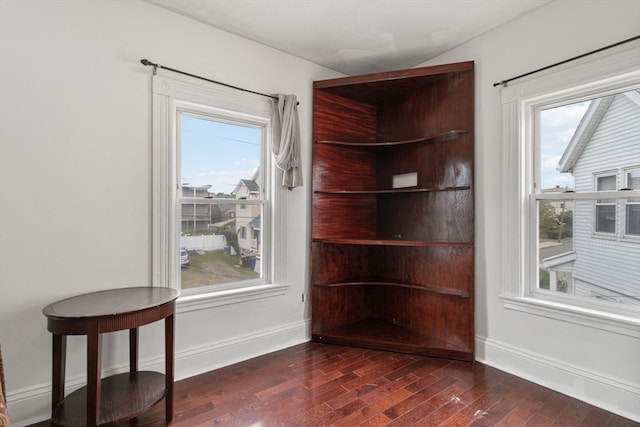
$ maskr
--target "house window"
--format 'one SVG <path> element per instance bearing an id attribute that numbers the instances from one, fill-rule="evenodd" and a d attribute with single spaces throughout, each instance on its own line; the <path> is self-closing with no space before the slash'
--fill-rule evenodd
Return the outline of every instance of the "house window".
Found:
<path id="1" fill-rule="evenodd" d="M 279 295 L 286 291 L 286 208 L 287 190 L 275 184 L 277 171 L 269 156 L 271 99 L 191 79 L 179 80 L 156 74 L 153 78 L 153 105 L 153 243 L 152 278 L 155 286 L 171 286 L 181 289 L 180 303 L 200 307 Z M 246 232 L 253 226 L 258 235 Z M 277 235 L 284 240 L 277 242 L 272 237 Z"/>
<path id="2" fill-rule="evenodd" d="M 640 236 L 640 197 L 626 200 L 625 213 L 625 230 L 627 235 L 632 236 Z M 640 190 L 640 167 L 624 171 L 624 191 L 635 190 Z"/>
<path id="3" fill-rule="evenodd" d="M 502 88 L 503 112 L 503 239 L 504 291 L 501 297 L 506 307 L 634 336 L 640 331 L 640 320 L 637 315 L 640 301 L 640 242 L 633 233 L 638 231 L 637 220 L 640 192 L 636 186 L 640 160 L 640 43 L 632 43 L 537 75 Z"/>
<path id="4" fill-rule="evenodd" d="M 616 203 L 615 199 L 598 199 L 595 203 L 595 232 L 600 233 L 605 233 L 614 234 L 616 230 Z M 599 192 L 604 191 L 616 191 L 616 174 L 612 175 L 595 175 L 595 190 Z"/>

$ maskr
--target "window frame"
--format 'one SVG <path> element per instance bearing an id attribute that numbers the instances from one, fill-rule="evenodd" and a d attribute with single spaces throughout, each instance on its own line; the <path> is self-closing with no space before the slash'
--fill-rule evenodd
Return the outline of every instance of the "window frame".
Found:
<path id="1" fill-rule="evenodd" d="M 537 221 L 537 201 L 567 198 L 565 194 L 542 194 L 534 181 L 539 174 L 536 158 L 539 154 L 536 149 L 539 145 L 539 119 L 542 110 L 618 92 L 623 88 L 636 86 L 640 80 L 640 42 L 631 42 L 551 69 L 509 84 L 501 91 L 502 103 L 502 225 L 501 230 L 502 290 L 500 297 L 506 308 L 640 338 L 640 313 L 636 307 L 628 307 L 605 301 L 594 301 L 583 298 L 538 289 L 536 281 L 538 265 L 537 258 L 538 226 Z M 603 198 L 620 196 L 618 191 L 573 194 L 571 198 Z M 633 197 L 640 195 L 640 191 L 633 191 Z"/>
<path id="2" fill-rule="evenodd" d="M 152 286 L 174 287 L 182 292 L 177 305 L 184 310 L 198 309 L 281 295 L 287 292 L 286 242 L 287 238 L 286 218 L 287 190 L 277 185 L 279 172 L 271 160 L 270 120 L 272 103 L 268 98 L 189 78 L 177 79 L 156 73 L 153 77 L 153 115 L 152 119 L 153 141 L 152 147 L 153 165 L 152 188 Z M 262 238 L 263 250 L 271 253 L 264 265 L 264 277 L 259 281 L 252 280 L 224 285 L 218 285 L 180 290 L 180 282 L 179 247 L 181 213 L 179 201 L 190 201 L 181 195 L 179 175 L 180 155 L 178 143 L 179 115 L 181 111 L 203 112 L 222 121 L 253 123 L 257 126 L 264 126 L 263 140 L 264 146 L 261 172 L 265 202 L 256 201 L 264 206 L 267 213 L 262 220 L 263 234 Z"/>
<path id="3" fill-rule="evenodd" d="M 637 209 L 640 209 L 640 199 L 633 199 L 629 200 L 625 200 L 624 205 L 622 208 L 624 217 L 622 224 L 623 229 L 622 234 L 624 239 L 640 239 L 640 232 L 636 234 L 629 233 L 629 212 L 627 208 L 630 205 L 637 206 Z M 629 182 L 629 175 L 634 172 L 640 174 L 640 166 L 633 166 L 622 169 L 622 182 L 624 191 L 630 191 L 632 188 Z M 640 215 L 640 212 L 637 214 Z"/>
<path id="4" fill-rule="evenodd" d="M 176 107 L 176 121 L 177 125 L 175 142 L 178 155 L 175 167 L 175 182 L 181 182 L 181 143 L 180 139 L 182 134 L 181 123 L 181 116 L 187 116 L 198 119 L 214 121 L 239 126 L 251 127 L 261 130 L 260 167 L 268 170 L 269 163 L 268 148 L 269 120 L 265 118 L 249 116 L 235 112 L 206 106 L 198 106 L 178 100 L 173 100 Z M 177 216 L 182 220 L 182 205 L 210 205 L 234 203 L 242 209 L 247 210 L 247 206 L 259 206 L 261 213 L 261 221 L 269 221 L 271 204 L 269 187 L 271 178 L 268 174 L 262 177 L 263 184 L 260 189 L 260 198 L 250 199 L 243 197 L 236 199 L 223 199 L 182 196 L 182 191 L 178 191 L 176 199 Z M 262 271 L 262 277 L 258 279 L 251 279 L 212 285 L 182 290 L 185 295 L 203 293 L 209 290 L 220 291 L 270 283 L 271 277 L 269 269 L 270 265 L 271 251 L 269 243 L 271 238 L 270 227 L 266 227 L 263 241 L 266 245 L 266 249 L 261 267 Z M 177 288 L 181 281 L 181 274 L 179 269 L 174 280 Z M 238 232 L 238 238 L 247 239 L 240 236 L 240 230 L 245 237 L 247 229 L 243 226 Z M 236 225 L 239 219 L 236 214 Z M 182 231 L 178 230 L 178 237 Z"/>

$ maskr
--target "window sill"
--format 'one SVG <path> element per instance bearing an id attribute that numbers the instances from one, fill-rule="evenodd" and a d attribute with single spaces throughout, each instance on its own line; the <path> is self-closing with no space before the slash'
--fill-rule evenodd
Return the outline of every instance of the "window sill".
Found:
<path id="1" fill-rule="evenodd" d="M 267 298 L 284 295 L 290 285 L 284 284 L 275 285 L 271 284 L 266 284 L 240 288 L 228 289 L 196 294 L 181 296 L 177 302 L 177 313 L 206 309 L 219 306 L 248 302 L 253 300 Z"/>
<path id="2" fill-rule="evenodd" d="M 627 314 L 617 314 L 605 312 L 594 308 L 582 307 L 562 302 L 554 301 L 541 297 L 526 297 L 506 295 L 500 295 L 503 303 L 506 308 L 557 320 L 603 330 L 614 333 L 640 339 L 640 311 L 630 308 Z"/>

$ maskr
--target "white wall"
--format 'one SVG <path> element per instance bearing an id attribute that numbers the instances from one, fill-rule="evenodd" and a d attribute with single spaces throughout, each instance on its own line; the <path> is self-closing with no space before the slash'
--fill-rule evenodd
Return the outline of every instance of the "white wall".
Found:
<path id="1" fill-rule="evenodd" d="M 50 302 L 80 293 L 116 287 L 149 285 L 151 276 L 151 68 L 140 65 L 142 58 L 264 93 L 293 93 L 298 94 L 304 163 L 310 164 L 312 80 L 339 77 L 338 73 L 217 30 L 140 1 L 122 0 L 1 0 L 0 7 L 0 340 L 4 357 L 9 413 L 15 425 L 38 421 L 49 417 L 51 369 L 51 341 L 41 309 Z M 176 375 L 177 379 L 307 340 L 309 309 L 300 299 L 307 285 L 309 185 L 288 193 L 289 209 L 288 245 L 290 289 L 282 296 L 189 311 L 180 307 L 176 322 Z M 163 370 L 162 323 L 141 329 L 141 367 Z M 106 371 L 122 370 L 128 364 L 126 334 L 118 333 L 105 337 L 103 366 Z M 68 344 L 67 384 L 74 387 L 84 382 L 85 338 L 71 337 Z M 40 237 L 37 245 L 26 244 L 25 233 Z M 310 182 L 309 167 L 305 168 L 306 182 Z"/>
<path id="2" fill-rule="evenodd" d="M 639 339 L 511 310 L 505 309 L 499 297 L 504 285 L 501 281 L 501 193 L 501 109 L 500 88 L 493 88 L 493 83 L 540 68 L 577 55 L 630 38 L 640 33 L 640 2 L 633 0 L 558 0 L 436 58 L 423 65 L 472 60 L 476 63 L 476 311 L 477 359 L 486 363 L 633 419 L 640 422 L 640 343 Z"/>

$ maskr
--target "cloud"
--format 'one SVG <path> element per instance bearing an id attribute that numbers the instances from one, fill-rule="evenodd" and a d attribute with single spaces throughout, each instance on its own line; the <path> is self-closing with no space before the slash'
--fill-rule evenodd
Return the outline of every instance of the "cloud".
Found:
<path id="1" fill-rule="evenodd" d="M 542 182 L 541 184 L 542 188 L 550 188 L 559 185 L 562 187 L 574 187 L 573 178 L 569 173 L 560 173 L 557 169 L 560 158 L 566 149 L 589 104 L 589 100 L 577 103 L 571 104 L 542 111 L 540 115 L 541 122 L 540 123 L 540 167 Z"/>

